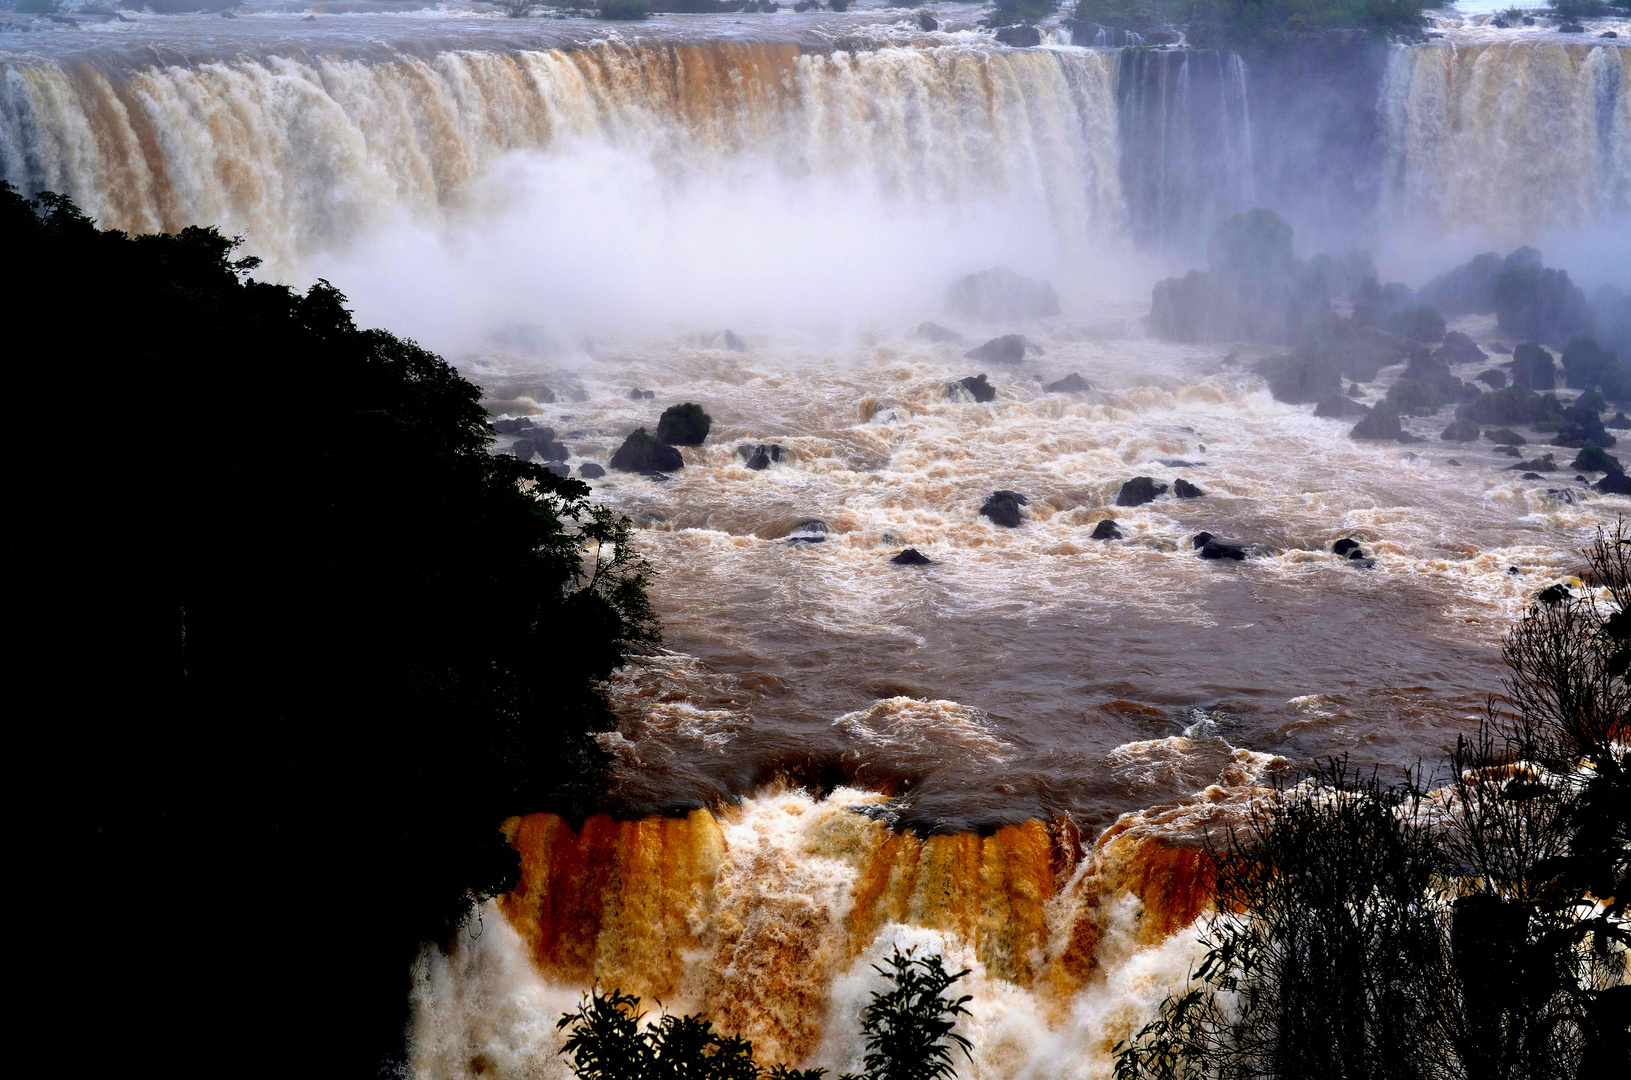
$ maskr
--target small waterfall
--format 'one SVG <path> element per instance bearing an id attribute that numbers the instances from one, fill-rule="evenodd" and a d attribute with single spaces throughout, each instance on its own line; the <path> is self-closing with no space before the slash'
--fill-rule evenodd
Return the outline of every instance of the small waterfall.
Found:
<path id="1" fill-rule="evenodd" d="M 1218 218 L 1253 205 L 1253 157 L 1246 67 L 1239 57 L 1210 51 L 1130 49 L 1122 53 L 1116 88 L 1121 136 L 1120 168 L 1131 234 L 1143 245 L 1193 246 Z"/>
<path id="2" fill-rule="evenodd" d="M 1631 48 L 1581 43 L 1431 44 L 1394 49 L 1386 71 L 1381 104 L 1388 139 L 1383 214 L 1435 230 L 1475 229 L 1493 243 L 1520 244 L 1544 229 L 1600 222 L 1631 212 Z"/>
<path id="3" fill-rule="evenodd" d="M 723 41 L 692 45 L 601 43 L 580 49 L 509 52 L 459 51 L 378 61 L 327 56 L 242 58 L 115 72 L 90 63 L 6 60 L 0 68 L 0 175 L 23 191 L 66 191 L 105 226 L 143 233 L 205 222 L 248 237 L 251 249 L 277 264 L 342 245 L 371 223 L 395 213 L 431 221 L 461 210 L 473 182 L 506 153 L 521 150 L 567 155 L 586 142 L 636 150 L 677 185 L 752 161 L 774 177 L 831 176 L 890 203 L 956 215 L 984 205 L 1040 207 L 1063 238 L 1119 232 L 1124 219 L 1117 168 L 1113 54 L 953 47 L 806 54 L 794 45 Z"/>

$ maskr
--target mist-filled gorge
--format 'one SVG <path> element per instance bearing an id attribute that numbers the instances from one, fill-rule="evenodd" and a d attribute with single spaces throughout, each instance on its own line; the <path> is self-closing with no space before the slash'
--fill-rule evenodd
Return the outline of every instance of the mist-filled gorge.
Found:
<path id="1" fill-rule="evenodd" d="M 153 1062 L 188 1071 L 598 1080 L 1284 1076 L 1592 1077 L 1628 1062 L 1627 526 L 1631 385 L 1631 10 L 1584 0 L 1531 9 L 1308 0 L 931 3 L 617 0 L 582 8 L 551 3 L 19 0 L 0 9 L 0 291 L 15 341 L 6 475 L 20 505 L 6 544 L 21 764 L 45 775 L 21 822 L 53 924 L 27 944 L 44 1022 L 95 1013 L 53 1052 L 75 1072 Z"/>

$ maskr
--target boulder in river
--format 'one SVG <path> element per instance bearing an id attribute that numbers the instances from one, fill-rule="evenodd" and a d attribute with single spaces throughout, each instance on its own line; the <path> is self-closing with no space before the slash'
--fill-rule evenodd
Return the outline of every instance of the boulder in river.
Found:
<path id="1" fill-rule="evenodd" d="M 1272 396 L 1277 400 L 1289 403 L 1314 402 L 1340 393 L 1343 377 L 1338 364 L 1328 357 L 1304 354 L 1285 354 L 1261 360 L 1254 369 L 1266 379 Z"/>
<path id="2" fill-rule="evenodd" d="M 1563 422 L 1552 441 L 1554 445 L 1575 448 L 1590 446 L 1608 447 L 1616 444 L 1616 437 L 1608 433 L 1597 410 L 1583 397 L 1562 413 Z"/>
<path id="3" fill-rule="evenodd" d="M 1592 487 L 1601 494 L 1631 495 L 1631 477 L 1627 477 L 1623 472 L 1609 472 Z"/>
<path id="4" fill-rule="evenodd" d="M 1212 560 L 1225 559 L 1239 561 L 1243 560 L 1249 555 L 1245 547 L 1223 541 L 1208 532 L 1201 532 L 1192 539 L 1192 544 L 1201 558 Z"/>
<path id="5" fill-rule="evenodd" d="M 891 563 L 899 565 L 921 566 L 933 565 L 933 561 L 914 548 L 906 548 L 890 559 Z"/>
<path id="6" fill-rule="evenodd" d="M 962 335 L 957 331 L 933 322 L 926 321 L 919 324 L 915 332 L 918 338 L 938 343 L 957 342 L 963 340 Z"/>
<path id="7" fill-rule="evenodd" d="M 1498 369 L 1490 368 L 1480 373 L 1475 377 L 1476 381 L 1484 383 L 1495 390 L 1505 389 L 1509 381 L 1507 375 Z"/>
<path id="8" fill-rule="evenodd" d="M 786 538 L 789 543 L 800 544 L 818 544 L 826 541 L 831 530 L 829 525 L 822 519 L 805 519 L 798 522 L 790 534 Z"/>
<path id="9" fill-rule="evenodd" d="M 667 408 L 660 417 L 657 430 L 657 438 L 670 445 L 700 445 L 705 441 L 711 426 L 711 418 L 698 404 L 688 402 Z"/>
<path id="10" fill-rule="evenodd" d="M 1029 343 L 1023 335 L 1010 334 L 994 338 L 973 349 L 966 352 L 963 357 L 981 363 L 1018 363 L 1024 360 Z"/>
<path id="11" fill-rule="evenodd" d="M 1399 440 L 1402 432 L 1397 408 L 1389 401 L 1383 400 L 1350 431 L 1350 438 L 1358 440 Z"/>
<path id="12" fill-rule="evenodd" d="M 644 428 L 640 428 L 631 434 L 613 455 L 610 461 L 611 468 L 623 471 L 649 474 L 679 470 L 684 467 L 683 457 L 678 450 L 654 437 Z"/>
<path id="13" fill-rule="evenodd" d="M 1527 438 L 1507 427 L 1488 428 L 1484 433 L 1483 438 L 1497 445 L 1517 446 L 1527 444 Z"/>
<path id="14" fill-rule="evenodd" d="M 1481 363 L 1487 360 L 1487 356 L 1469 336 L 1457 331 L 1451 331 L 1444 334 L 1442 343 L 1432 354 L 1434 359 L 1450 366 Z"/>
<path id="15" fill-rule="evenodd" d="M 1623 467 L 1619 460 L 1611 456 L 1600 446 L 1591 445 L 1583 447 L 1568 467 L 1575 469 L 1596 472 L 1624 472 Z"/>
<path id="16" fill-rule="evenodd" d="M 986 517 L 999 526 L 1014 528 L 1020 526 L 1024 521 L 1019 508 L 1027 504 L 1028 500 L 1020 493 L 1005 489 L 994 492 L 985 499 L 979 511 L 980 515 Z"/>
<path id="17" fill-rule="evenodd" d="M 1509 471 L 1542 472 L 1550 472 L 1558 470 L 1553 453 L 1549 453 L 1532 460 L 1519 462 L 1507 468 Z"/>
<path id="18" fill-rule="evenodd" d="M 1126 481 L 1119 490 L 1115 500 L 1115 505 L 1123 507 L 1134 507 L 1151 502 L 1168 490 L 1168 486 L 1147 476 L 1139 476 Z"/>
<path id="19" fill-rule="evenodd" d="M 1371 410 L 1367 406 L 1341 394 L 1330 394 L 1320 399 L 1313 415 L 1326 418 L 1340 418 L 1365 415 Z"/>
<path id="20" fill-rule="evenodd" d="M 746 467 L 756 471 L 764 470 L 772 464 L 781 462 L 785 455 L 784 448 L 777 444 L 742 444 L 736 448 L 736 453 L 746 461 Z"/>
<path id="21" fill-rule="evenodd" d="M 1183 478 L 1179 478 L 1174 481 L 1172 490 L 1175 496 L 1180 499 L 1192 499 L 1204 497 L 1206 493 Z"/>
<path id="22" fill-rule="evenodd" d="M 1123 535 L 1114 519 L 1107 518 L 1099 521 L 1091 535 L 1092 539 L 1104 541 L 1122 539 Z"/>
<path id="23" fill-rule="evenodd" d="M 1045 385 L 1044 390 L 1049 393 L 1077 393 L 1086 392 L 1092 389 L 1092 385 L 1075 371 L 1063 378 Z"/>
<path id="24" fill-rule="evenodd" d="M 997 30 L 995 36 L 998 41 L 1010 47 L 1018 48 L 1025 47 L 1038 47 L 1041 43 L 1040 31 L 1036 27 L 1020 25 L 1004 27 Z"/>
<path id="25" fill-rule="evenodd" d="M 1471 442 L 1480 439 L 1481 427 L 1477 422 L 1469 418 L 1463 417 L 1458 417 L 1445 428 L 1440 437 L 1442 441 L 1465 442 Z"/>
<path id="26" fill-rule="evenodd" d="M 917 21 L 920 29 L 926 32 L 933 32 L 939 30 L 939 23 L 933 16 L 926 12 L 920 12 Z"/>
<path id="27" fill-rule="evenodd" d="M 954 282 L 947 291 L 947 311 L 972 319 L 989 322 L 1013 319 L 1037 318 L 1059 314 L 1061 305 L 1051 284 L 1021 276 L 1004 265 L 963 277 Z"/>
<path id="28" fill-rule="evenodd" d="M 606 472 L 605 468 L 598 464 L 593 462 L 586 462 L 581 464 L 578 471 L 580 476 L 585 479 L 597 479 L 605 476 Z"/>
<path id="29" fill-rule="evenodd" d="M 988 383 L 986 374 L 982 373 L 975 376 L 966 377 L 953 384 L 950 389 L 955 392 L 962 391 L 971 396 L 975 402 L 984 403 L 994 401 L 997 391 Z"/>
<path id="30" fill-rule="evenodd" d="M 526 432 L 530 432 L 534 427 L 534 421 L 529 417 L 498 420 L 491 425 L 494 432 L 500 435 L 516 435 Z"/>
<path id="31" fill-rule="evenodd" d="M 1358 557 L 1363 557 L 1361 544 L 1351 537 L 1338 539 L 1332 546 L 1333 553 L 1343 558 Z"/>
<path id="32" fill-rule="evenodd" d="M 1557 386 L 1557 372 L 1552 354 L 1534 342 L 1523 342 L 1514 349 L 1511 363 L 1513 383 L 1517 386 L 1536 392 L 1552 390 Z"/>

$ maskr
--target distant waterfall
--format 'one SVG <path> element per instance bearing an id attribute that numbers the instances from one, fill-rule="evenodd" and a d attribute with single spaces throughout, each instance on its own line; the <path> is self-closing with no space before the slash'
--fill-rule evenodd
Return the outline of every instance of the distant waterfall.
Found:
<path id="1" fill-rule="evenodd" d="M 1117 91 L 1121 144 L 1120 169 L 1132 236 L 1143 244 L 1194 242 L 1219 218 L 1253 204 L 1253 148 L 1246 68 L 1239 56 L 1207 51 L 1130 49 L 1122 53 Z"/>
<path id="2" fill-rule="evenodd" d="M 1519 243 L 1545 228 L 1586 224 L 1631 212 L 1631 49 L 1602 44 L 1513 43 L 1456 46 L 1439 43 L 1395 49 L 1386 73 L 1382 102 L 1388 149 L 1384 212 L 1408 222 L 1446 231 L 1473 228 L 1506 243 Z"/>
<path id="3" fill-rule="evenodd" d="M 429 220 L 460 207 L 469 184 L 509 150 L 528 149 L 568 155 L 582 140 L 636 149 L 677 184 L 752 157 L 782 176 L 831 175 L 893 202 L 957 209 L 991 202 L 1045 209 L 1061 236 L 1118 232 L 1125 219 L 1118 173 L 1113 54 L 950 47 L 805 54 L 795 45 L 717 42 L 695 45 L 601 43 L 581 49 L 516 52 L 453 51 L 381 62 L 327 56 L 242 58 L 113 74 L 86 63 L 0 61 L 0 175 L 23 191 L 66 191 L 105 226 L 141 232 L 205 222 L 249 237 L 252 250 L 278 261 L 342 245 L 368 223 L 395 212 Z"/>

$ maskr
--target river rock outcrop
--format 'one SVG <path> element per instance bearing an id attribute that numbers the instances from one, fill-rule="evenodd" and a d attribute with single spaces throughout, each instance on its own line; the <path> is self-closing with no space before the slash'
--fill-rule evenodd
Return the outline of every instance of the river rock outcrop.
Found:
<path id="1" fill-rule="evenodd" d="M 675 471 L 684 468 L 684 461 L 680 451 L 655 437 L 644 428 L 639 428 L 629 436 L 609 460 L 611 468 L 623 471 L 649 474 Z"/>
<path id="2" fill-rule="evenodd" d="M 967 275 L 952 283 L 948 290 L 946 300 L 947 312 L 971 319 L 988 322 L 1039 318 L 1059 314 L 1061 310 L 1057 296 L 1051 284 L 1022 276 L 1004 265 L 989 270 Z"/>
<path id="3" fill-rule="evenodd" d="M 1146 504 L 1153 501 L 1168 490 L 1168 485 L 1147 476 L 1139 476 L 1126 481 L 1119 490 L 1115 500 L 1115 505 L 1123 507 L 1133 507 Z"/>
<path id="4" fill-rule="evenodd" d="M 1025 520 L 1019 509 L 1028 502 L 1025 496 L 1017 492 L 1005 489 L 994 492 L 985 499 L 978 513 L 996 524 L 1008 528 L 1015 528 L 1023 524 Z"/>

